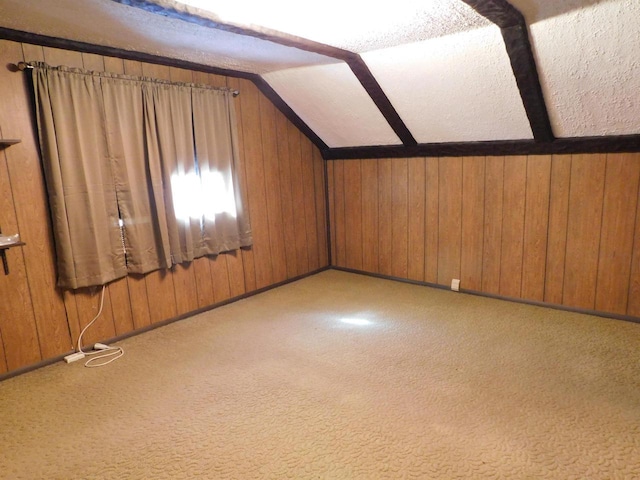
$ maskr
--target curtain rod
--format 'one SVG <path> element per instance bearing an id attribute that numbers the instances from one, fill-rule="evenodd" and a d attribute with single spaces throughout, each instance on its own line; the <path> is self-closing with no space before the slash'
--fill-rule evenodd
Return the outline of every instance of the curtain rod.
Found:
<path id="1" fill-rule="evenodd" d="M 30 70 L 36 68 L 30 63 L 22 61 L 17 63 L 17 67 L 19 71 L 24 71 L 29 69 Z M 233 97 L 236 97 L 241 93 L 237 90 L 233 90 L 227 89 L 223 87 L 213 87 L 214 89 L 225 90 L 230 91 Z M 173 82 L 169 82 L 162 80 L 155 79 L 153 80 L 159 83 L 175 83 Z"/>

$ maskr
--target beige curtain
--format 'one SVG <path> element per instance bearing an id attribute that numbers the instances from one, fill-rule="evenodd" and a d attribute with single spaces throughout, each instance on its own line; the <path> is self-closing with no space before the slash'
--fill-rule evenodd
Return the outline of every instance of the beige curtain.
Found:
<path id="1" fill-rule="evenodd" d="M 160 165 L 157 156 L 148 156 L 145 130 L 140 126 L 145 125 L 145 109 L 143 93 L 144 82 L 134 79 L 118 77 L 114 78 L 104 77 L 102 81 L 106 119 L 106 127 L 108 142 L 110 146 L 116 192 L 122 221 L 128 271 L 134 273 L 144 273 L 161 268 L 169 268 L 171 264 L 169 237 L 165 219 L 163 184 Z"/>
<path id="2" fill-rule="evenodd" d="M 189 84 L 176 84 L 148 79 L 81 71 L 62 67 L 52 68 L 42 64 L 34 64 L 34 85 L 39 133 L 52 212 L 58 262 L 58 285 L 67 288 L 103 284 L 132 272 L 142 273 L 192 260 L 197 257 L 251 245 L 251 230 L 243 205 L 238 162 L 235 115 L 230 91 Z"/>
<path id="3" fill-rule="evenodd" d="M 149 161 L 161 165 L 164 188 L 165 216 L 173 264 L 189 261 L 203 254 L 200 249 L 201 241 L 201 220 L 195 209 L 198 205 L 198 190 L 191 187 L 197 176 L 196 160 L 194 148 L 191 100 L 191 88 L 186 86 L 147 84 L 143 90 L 145 97 L 145 131 L 149 147 Z"/>
<path id="4" fill-rule="evenodd" d="M 241 246 L 251 245 L 252 241 L 250 225 L 244 207 L 243 189 L 240 184 L 238 145 L 235 127 L 236 123 L 235 112 L 232 97 L 219 91 L 204 89 L 193 89 L 193 98 L 194 137 L 203 199 L 202 204 L 210 207 L 203 212 L 203 242 L 206 254 L 214 254 L 235 249 Z M 222 132 L 220 135 L 208 135 L 210 131 Z"/>
<path id="5" fill-rule="evenodd" d="M 56 70 L 37 68 L 34 72 L 34 85 L 37 109 L 37 118 L 42 154 L 45 159 L 44 168 L 50 202 L 57 256 L 58 282 L 59 287 L 71 288 L 104 283 L 127 274 L 119 224 L 118 209 L 105 132 L 105 121 L 100 78 L 87 75 L 63 67 Z"/>

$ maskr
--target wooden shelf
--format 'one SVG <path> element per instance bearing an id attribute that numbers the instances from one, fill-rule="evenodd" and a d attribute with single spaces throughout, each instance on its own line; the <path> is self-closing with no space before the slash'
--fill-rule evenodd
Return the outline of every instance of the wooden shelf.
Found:
<path id="1" fill-rule="evenodd" d="M 5 245 L 0 245 L 0 258 L 2 262 L 4 269 L 5 276 L 9 274 L 9 269 L 8 262 L 6 256 L 6 251 L 10 248 L 26 245 L 24 242 L 20 241 L 17 242 Z"/>
<path id="2" fill-rule="evenodd" d="M 15 247 L 22 246 L 26 245 L 26 243 L 21 241 L 13 243 L 4 245 L 0 245 L 0 250 L 4 250 Z"/>
<path id="3" fill-rule="evenodd" d="M 21 140 L 19 139 L 0 139 L 0 149 L 6 148 L 7 147 L 21 142 Z"/>

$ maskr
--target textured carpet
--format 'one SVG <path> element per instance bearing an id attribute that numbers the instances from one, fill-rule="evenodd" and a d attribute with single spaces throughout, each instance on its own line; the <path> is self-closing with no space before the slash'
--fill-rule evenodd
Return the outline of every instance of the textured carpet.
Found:
<path id="1" fill-rule="evenodd" d="M 487 478 L 622 479 L 640 478 L 640 325 L 471 296 L 329 270 L 306 279 L 121 342 L 127 354 L 109 367 L 93 369 L 59 363 L 0 383 L 0 477 L 6 479 L 285 479 Z"/>

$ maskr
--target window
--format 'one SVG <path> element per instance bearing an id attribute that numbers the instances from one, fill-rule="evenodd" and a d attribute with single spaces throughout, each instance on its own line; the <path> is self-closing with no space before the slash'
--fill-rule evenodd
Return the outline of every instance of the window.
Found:
<path id="1" fill-rule="evenodd" d="M 210 255 L 251 245 L 251 232 L 237 172 L 239 164 L 233 96 L 229 90 L 191 84 L 178 84 L 128 76 L 105 74 L 35 63 L 33 73 L 39 135 L 52 214 L 58 266 L 58 285 L 67 289 L 102 284 L 131 273 L 144 273 Z"/>

